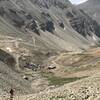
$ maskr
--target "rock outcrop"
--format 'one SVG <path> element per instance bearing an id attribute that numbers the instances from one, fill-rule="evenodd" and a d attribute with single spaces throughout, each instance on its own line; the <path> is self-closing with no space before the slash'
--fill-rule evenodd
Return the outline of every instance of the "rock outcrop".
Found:
<path id="1" fill-rule="evenodd" d="M 88 0 L 88 1 L 82 4 L 78 5 L 78 8 L 81 9 L 82 9 L 88 14 L 95 20 L 99 23 L 100 26 L 100 1 L 98 0 Z"/>

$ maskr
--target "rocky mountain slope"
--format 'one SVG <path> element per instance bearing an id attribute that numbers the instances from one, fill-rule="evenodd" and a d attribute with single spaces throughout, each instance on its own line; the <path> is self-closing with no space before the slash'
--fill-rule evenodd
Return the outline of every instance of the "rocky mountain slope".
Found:
<path id="1" fill-rule="evenodd" d="M 98 22 L 99 22 L 100 25 L 100 1 L 98 0 L 88 0 L 88 1 L 84 3 L 79 5 L 78 7 L 81 9 L 82 9 L 87 13 L 92 16 L 92 18 L 96 20 Z"/>
<path id="2" fill-rule="evenodd" d="M 68 1 L 62 0 L 63 1 L 57 0 L 21 0 L 23 1 L 15 0 L 0 0 L 0 33 L 3 35 L 7 35 L 15 37 L 19 37 L 33 44 L 34 41 L 38 47 L 39 45 L 40 47 L 45 49 L 62 51 L 64 50 L 73 51 L 77 51 L 88 48 L 91 45 L 95 45 L 99 40 L 99 36 L 100 29 L 98 24 L 82 11 L 81 11 L 76 8 Z"/>
<path id="3" fill-rule="evenodd" d="M 74 53 L 78 53 L 87 49 L 94 46 L 99 46 L 100 38 L 100 27 L 98 23 L 90 16 L 82 10 L 76 9 L 78 8 L 74 6 L 67 0 L 0 0 L 0 52 L 0 94 L 0 98 L 2 94 L 9 94 L 9 91 L 12 87 L 15 91 L 16 95 L 28 94 L 32 93 L 32 100 L 34 98 L 33 94 L 46 89 L 56 88 L 59 85 L 55 86 L 50 86 L 49 80 L 53 85 L 58 84 L 54 81 L 56 80 L 61 83 L 60 85 L 67 83 L 75 81 L 85 77 L 90 77 L 93 73 L 95 68 L 97 68 L 95 73 L 97 73 L 99 68 L 98 67 L 99 65 L 95 67 L 94 63 L 99 62 L 100 58 L 89 55 L 89 56 L 83 54 L 71 54 Z M 43 71 L 47 71 L 47 73 L 43 72 L 39 70 L 39 72 L 34 72 L 37 70 L 33 68 L 38 66 L 41 70 L 41 66 L 43 67 Z M 85 69 L 89 73 L 87 74 L 83 75 Z M 90 74 L 89 69 L 92 65 L 92 69 L 93 68 Z M 63 56 L 61 52 L 66 52 Z M 74 85 L 79 84 L 77 81 Z M 25 99 L 20 99 L 23 100 L 27 99 L 25 95 Z M 74 72 L 78 70 L 77 74 Z M 38 95 L 42 98 L 41 94 Z M 52 71 L 52 65 L 54 69 Z M 50 100 L 47 97 L 46 100 Z M 87 78 L 87 82 L 88 80 L 90 78 Z M 45 91 L 42 93 L 45 94 Z M 61 86 L 62 92 L 63 90 Z M 39 97 L 34 97 L 37 98 Z"/>

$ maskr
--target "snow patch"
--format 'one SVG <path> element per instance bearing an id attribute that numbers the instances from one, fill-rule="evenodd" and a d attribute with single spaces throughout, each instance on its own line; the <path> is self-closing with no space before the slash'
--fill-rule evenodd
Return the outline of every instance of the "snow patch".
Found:
<path id="1" fill-rule="evenodd" d="M 9 47 L 5 48 L 10 52 L 12 52 L 12 49 Z"/>

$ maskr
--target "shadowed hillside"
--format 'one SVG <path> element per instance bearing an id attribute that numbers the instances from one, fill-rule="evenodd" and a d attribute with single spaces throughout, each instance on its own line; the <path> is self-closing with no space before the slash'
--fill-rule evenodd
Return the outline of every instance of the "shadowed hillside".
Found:
<path id="1" fill-rule="evenodd" d="M 100 25 L 100 1 L 98 0 L 88 0 L 88 1 L 78 6 L 78 8 L 82 9 L 87 13 L 94 19 L 98 22 L 99 22 Z"/>

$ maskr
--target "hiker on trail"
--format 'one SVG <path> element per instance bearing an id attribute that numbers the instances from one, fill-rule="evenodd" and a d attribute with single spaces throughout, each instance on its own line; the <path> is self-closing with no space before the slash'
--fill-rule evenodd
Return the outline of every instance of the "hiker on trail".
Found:
<path id="1" fill-rule="evenodd" d="M 10 91 L 10 100 L 13 100 L 14 92 L 14 90 L 12 88 Z"/>

